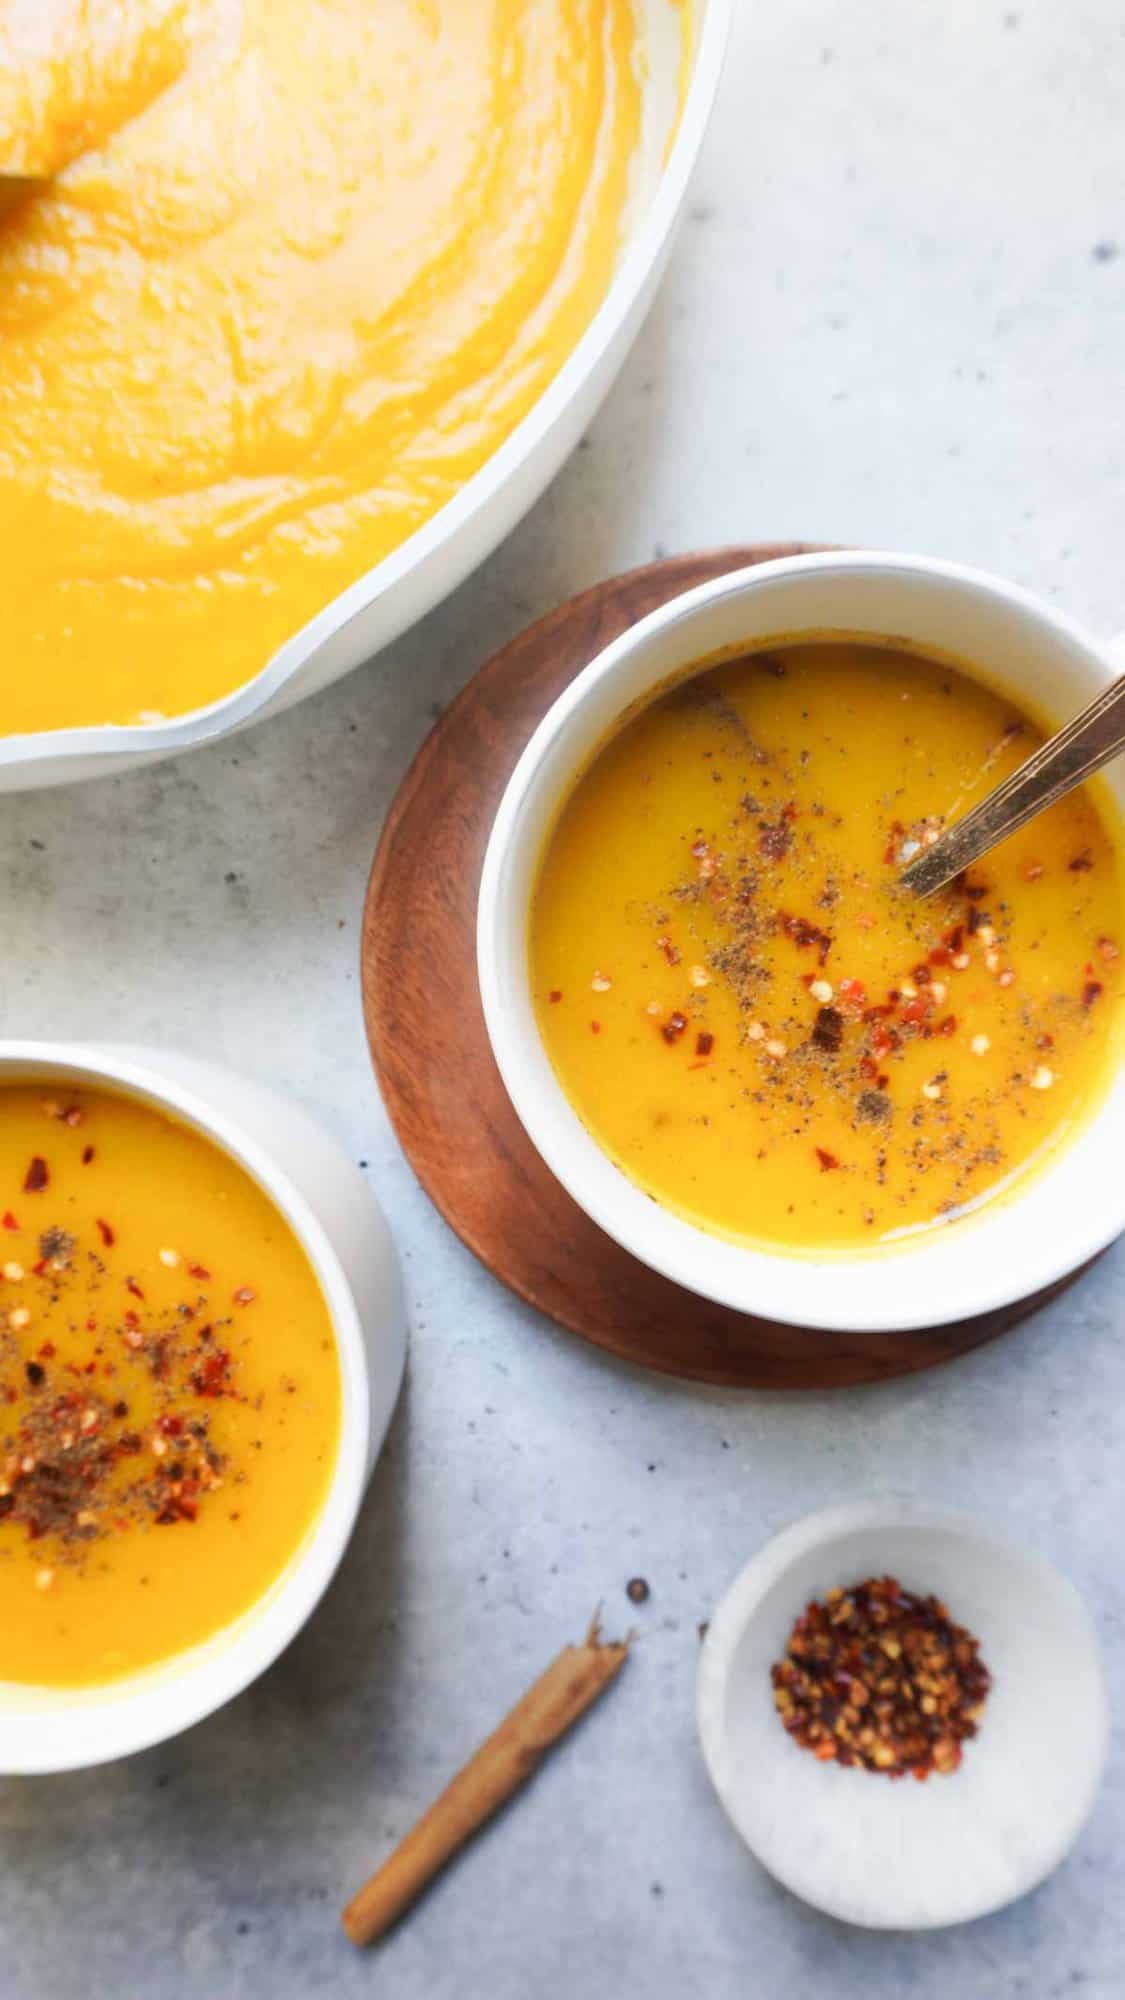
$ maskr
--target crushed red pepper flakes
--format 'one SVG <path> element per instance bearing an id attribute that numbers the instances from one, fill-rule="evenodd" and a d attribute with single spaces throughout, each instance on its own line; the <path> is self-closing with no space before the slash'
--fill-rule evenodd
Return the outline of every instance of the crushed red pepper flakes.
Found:
<path id="1" fill-rule="evenodd" d="M 591 1020 L 590 1025 L 591 1032 L 595 1035 L 601 1034 L 601 1022 L 596 1020 Z"/>
<path id="2" fill-rule="evenodd" d="M 686 1016 L 678 1010 L 674 1010 L 667 1022 L 663 1024 L 661 1031 L 664 1040 L 670 1044 L 674 1044 L 686 1030 L 688 1024 Z"/>
<path id="3" fill-rule="evenodd" d="M 96 1224 L 103 1246 L 112 1247 L 116 1240 L 115 1232 L 108 1222 L 99 1217 L 95 1219 Z"/>
<path id="4" fill-rule="evenodd" d="M 552 989 L 549 993 L 548 998 L 550 1004 L 557 1004 L 562 1001 L 563 996 L 562 991 L 558 989 Z"/>
<path id="5" fill-rule="evenodd" d="M 707 1057 L 712 1053 L 714 1046 L 714 1035 L 708 1031 L 702 1031 L 697 1035 L 695 1047 L 696 1056 Z"/>
<path id="6" fill-rule="evenodd" d="M 202 1281 L 209 1280 L 211 1276 L 210 1270 L 200 1263 L 192 1262 L 187 1266 L 188 1274 L 195 1279 Z"/>
<path id="7" fill-rule="evenodd" d="M 143 1289 L 133 1277 L 129 1277 L 126 1281 L 126 1290 L 133 1296 L 142 1300 L 146 1297 Z"/>
<path id="8" fill-rule="evenodd" d="M 816 1156 L 821 1171 L 823 1172 L 840 1169 L 841 1163 L 837 1156 L 830 1151 L 818 1145 L 815 1149 Z"/>
<path id="9" fill-rule="evenodd" d="M 17 1232 L 20 1230 L 21 1226 L 14 1213 L 10 1210 L 6 1210 L 3 1215 L 2 1220 L 2 1226 L 7 1230 Z"/>
<path id="10" fill-rule="evenodd" d="M 93 1145 L 87 1144 L 83 1150 L 81 1158 L 83 1165 L 89 1165 L 93 1160 L 95 1156 L 95 1149 Z"/>
<path id="11" fill-rule="evenodd" d="M 1088 979 L 1083 987 L 1082 1002 L 1083 1006 L 1087 1011 L 1102 994 L 1104 990 L 1103 983 L 1095 979 Z"/>
<path id="12" fill-rule="evenodd" d="M 23 1183 L 24 1192 L 40 1192 L 47 1187 L 50 1177 L 47 1162 L 42 1156 L 33 1156 L 29 1163 Z"/>
<path id="13" fill-rule="evenodd" d="M 664 955 L 669 965 L 674 966 L 680 962 L 681 958 L 680 952 L 670 937 L 663 935 L 657 939 L 657 945 Z"/>
<path id="14" fill-rule="evenodd" d="M 906 1590 L 892 1577 L 883 1577 L 828 1591 L 824 1603 L 813 1600 L 792 1627 L 784 1659 L 771 1666 L 775 1705 L 783 1725 L 795 1742 L 818 1758 L 900 1779 L 908 1773 L 919 1780 L 952 1773 L 962 1761 L 962 1744 L 977 1734 L 980 1716 L 991 1686 L 991 1676 L 980 1656 L 978 1639 L 954 1622 L 942 1601 Z"/>
<path id="15" fill-rule="evenodd" d="M 824 965 L 830 952 L 833 940 L 830 933 L 810 920 L 781 910 L 777 918 L 777 927 L 801 949 L 816 945 L 819 965 Z"/>

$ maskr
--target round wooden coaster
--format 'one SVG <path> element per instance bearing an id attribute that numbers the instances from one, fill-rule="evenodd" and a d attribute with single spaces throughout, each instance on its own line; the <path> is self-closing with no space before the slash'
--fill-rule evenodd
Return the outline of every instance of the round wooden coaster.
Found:
<path id="1" fill-rule="evenodd" d="M 1008 1329 L 1058 1289 L 955 1325 L 893 1333 L 829 1333 L 757 1319 L 704 1301 L 653 1272 L 615 1244 L 578 1208 L 540 1159 L 514 1113 L 491 1055 L 478 995 L 475 956 L 476 894 L 489 830 L 510 772 L 538 722 L 569 681 L 624 629 L 672 596 L 724 572 L 814 546 L 786 544 L 739 547 L 664 560 L 613 578 L 574 598 L 523 632 L 482 668 L 440 719 L 416 758 L 393 804 L 376 853 L 366 900 L 362 944 L 363 999 L 369 1041 L 378 1081 L 401 1144 L 424 1189 L 465 1244 L 505 1284 L 557 1322 L 622 1358 L 669 1373 L 720 1385 L 814 1389 L 885 1379 L 919 1370 L 965 1352 Z"/>

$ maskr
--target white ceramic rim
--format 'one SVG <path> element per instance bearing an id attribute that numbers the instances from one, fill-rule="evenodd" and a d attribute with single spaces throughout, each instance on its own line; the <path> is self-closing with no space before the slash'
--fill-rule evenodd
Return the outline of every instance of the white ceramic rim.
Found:
<path id="1" fill-rule="evenodd" d="M 1038 1578 L 1044 1593 L 1064 1600 L 1086 1642 L 1099 1693 L 1099 1751 L 1093 1758 L 1089 1781 L 1069 1820 L 1061 1825 L 1033 1875 L 1015 1893 L 987 1898 L 974 1908 L 912 1928 L 940 1928 L 986 1915 L 1034 1889 L 1062 1863 L 1088 1820 L 1101 1785 L 1109 1744 L 1109 1705 L 1102 1650 L 1088 1607 L 1076 1587 L 1041 1554 L 1020 1544 L 1000 1530 L 982 1526 L 970 1515 L 934 1507 L 905 1495 L 888 1494 L 859 1501 L 834 1504 L 804 1516 L 770 1537 L 730 1582 L 708 1623 L 696 1676 L 696 1724 L 709 1777 L 730 1822 L 761 1865 L 804 1901 L 810 1901 L 807 1883 L 798 1885 L 764 1858 L 744 1822 L 739 1797 L 725 1781 L 725 1699 L 731 1668 L 741 1641 L 766 1596 L 794 1565 L 823 1546 L 852 1534 L 888 1528 L 919 1530 L 969 1539 Z M 814 1905 L 844 1922 L 857 1922 L 827 1894 Z"/>
<path id="2" fill-rule="evenodd" d="M 772 625 L 775 633 L 812 629 L 798 609 L 804 584 L 824 576 L 882 584 L 891 579 L 1012 618 L 1051 653 L 1059 672 L 1093 691 L 1113 677 L 1110 655 L 1074 621 L 1020 587 L 964 565 L 903 553 L 845 550 L 782 558 L 730 573 L 681 594 L 633 625 L 589 663 L 548 711 L 520 757 L 498 808 L 485 856 L 478 905 L 478 976 L 485 1020 L 495 1060 L 518 1116 L 547 1165 L 575 1200 L 605 1232 L 644 1263 L 703 1298 L 775 1321 L 830 1331 L 899 1331 L 969 1319 L 1045 1290 L 1096 1255 L 1125 1228 L 1125 1177 L 1110 1168 L 1125 1102 L 1125 1067 L 1086 1126 L 1005 1199 L 911 1244 L 836 1255 L 792 1254 L 731 1243 L 659 1205 L 609 1160 L 567 1101 L 538 1037 L 527 996 L 526 901 L 516 874 L 534 867 L 523 839 L 525 825 L 564 795 L 575 773 L 624 711 L 643 699 L 637 684 L 615 701 L 614 686 L 644 672 L 644 655 L 663 647 L 665 658 L 644 683 L 647 692 L 666 683 L 668 635 L 677 636 L 677 658 L 684 667 L 710 651 L 691 637 L 714 607 L 735 605 L 781 584 L 795 608 Z M 1075 1188 L 1076 1169 L 1095 1154 L 1098 1166 Z M 1061 1190 L 1070 1204 L 1051 1204 Z"/>
<path id="3" fill-rule="evenodd" d="M 254 677 L 228 695 L 164 723 L 132 726 L 102 725 L 0 736 L 0 770 L 51 760 L 96 756 L 110 774 L 115 757 L 166 756 L 213 741 L 249 723 L 302 671 L 318 650 L 364 614 L 377 598 L 392 591 L 470 530 L 595 377 L 612 363 L 613 351 L 653 272 L 663 262 L 714 107 L 736 0 L 708 0 L 693 52 L 690 79 L 667 162 L 644 216 L 631 235 L 601 306 L 551 382 L 522 420 L 459 493 L 399 547 L 350 586 L 288 639 Z M 377 651 L 453 589 L 466 572 L 451 568 L 448 582 L 384 633 Z"/>
<path id="4" fill-rule="evenodd" d="M 6 1707 L 0 1711 L 0 1773 L 27 1775 L 87 1767 L 138 1752 L 183 1731 L 235 1697 L 271 1665 L 310 1617 L 338 1567 L 355 1524 L 365 1491 L 370 1403 L 367 1361 L 360 1319 L 339 1258 L 305 1198 L 255 1141 L 204 1099 L 150 1067 L 82 1043 L 0 1040 L 0 1081 L 54 1077 L 130 1093 L 194 1127 L 244 1169 L 275 1204 L 306 1253 L 324 1295 L 334 1329 L 341 1374 L 340 1444 L 327 1494 L 309 1534 L 273 1587 L 248 1612 L 199 1646 L 128 1679 L 89 1689 L 36 1689 L 5 1683 Z"/>

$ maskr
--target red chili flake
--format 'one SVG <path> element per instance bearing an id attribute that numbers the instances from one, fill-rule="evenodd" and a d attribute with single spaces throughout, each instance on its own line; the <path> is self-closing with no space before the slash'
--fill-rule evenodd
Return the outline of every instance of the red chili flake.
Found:
<path id="1" fill-rule="evenodd" d="M 187 1268 L 190 1276 L 197 1280 L 205 1281 L 210 1279 L 211 1273 L 208 1268 L 199 1263 L 190 1263 Z"/>
<path id="2" fill-rule="evenodd" d="M 826 962 L 832 943 L 831 935 L 810 920 L 784 912 L 779 912 L 777 921 L 779 929 L 793 940 L 800 949 L 816 944 L 818 951 L 818 961 L 822 965 Z"/>
<path id="3" fill-rule="evenodd" d="M 24 1192 L 40 1192 L 47 1186 L 50 1178 L 47 1163 L 41 1156 L 33 1156 L 28 1165 L 23 1184 Z"/>
<path id="4" fill-rule="evenodd" d="M 1103 960 L 1108 963 L 1116 960 L 1120 955 L 1119 948 L 1108 936 L 1101 936 L 1097 942 L 1097 949 Z"/>
<path id="5" fill-rule="evenodd" d="M 901 820 L 897 819 L 891 823 L 891 837 L 884 851 L 883 860 L 886 865 L 893 865 L 898 858 L 899 850 L 899 843 L 905 832 L 905 826 Z"/>
<path id="6" fill-rule="evenodd" d="M 949 965 L 952 959 L 953 951 L 951 947 L 946 945 L 940 945 L 933 948 L 929 954 L 929 962 L 930 966 L 940 967 Z"/>
<path id="7" fill-rule="evenodd" d="M 128 1309 L 124 1314 L 124 1319 L 125 1325 L 131 1329 L 136 1329 L 140 1324 L 138 1315 L 132 1309 Z"/>
<path id="8" fill-rule="evenodd" d="M 1090 872 L 1093 868 L 1093 860 L 1088 848 L 1073 857 L 1067 864 L 1070 872 Z"/>
<path id="9" fill-rule="evenodd" d="M 858 1070 L 860 1077 L 867 1081 L 874 1080 L 877 1072 L 876 1062 L 868 1055 L 864 1055 L 859 1059 Z"/>
<path id="10" fill-rule="evenodd" d="M 666 1023 L 662 1026 L 661 1032 L 666 1042 L 673 1044 L 677 1041 L 687 1028 L 687 1018 L 677 1009 L 671 1015 Z"/>
<path id="11" fill-rule="evenodd" d="M 42 1343 L 38 1351 L 40 1357 L 48 1359 L 54 1357 L 56 1350 L 55 1344 L 49 1340 Z"/>
<path id="12" fill-rule="evenodd" d="M 19 1231 L 21 1226 L 13 1212 L 7 1209 L 0 1220 L 4 1229 L 11 1231 Z"/>
<path id="13" fill-rule="evenodd" d="M 558 989 L 554 989 L 549 992 L 548 997 L 550 1004 L 557 1004 L 562 1001 L 563 996 L 562 991 Z"/>
<path id="14" fill-rule="evenodd" d="M 72 1105 L 63 1110 L 61 1114 L 62 1121 L 70 1128 L 75 1128 L 83 1122 L 84 1114 L 80 1106 Z"/>
<path id="15" fill-rule="evenodd" d="M 223 1395 L 230 1364 L 231 1356 L 226 1350 L 214 1349 L 206 1355 L 191 1377 L 193 1387 L 200 1396 L 217 1397 Z"/>
<path id="16" fill-rule="evenodd" d="M 876 1078 L 877 1087 L 882 1090 L 886 1088 L 890 1080 L 888 1074 L 884 1072 L 880 1072 Z"/>
<path id="17" fill-rule="evenodd" d="M 158 1419 L 158 1428 L 165 1436 L 179 1436 L 183 1430 L 182 1420 L 174 1414 L 165 1414 Z"/>
<path id="18" fill-rule="evenodd" d="M 591 1032 L 595 1035 L 601 1034 L 601 1022 L 596 1020 L 591 1020 L 590 1025 Z"/>
<path id="19" fill-rule="evenodd" d="M 708 842 L 702 838 L 698 838 L 692 843 L 691 850 L 692 855 L 698 858 L 706 856 L 710 852 Z"/>
<path id="20" fill-rule="evenodd" d="M 914 967 L 912 975 L 913 981 L 918 985 L 926 985 L 932 982 L 932 972 L 930 966 L 927 962 L 922 962 Z"/>
<path id="21" fill-rule="evenodd" d="M 41 1257 L 32 1267 L 33 1275 L 38 1276 L 43 1276 L 47 1269 L 47 1260 Z"/>
<path id="22" fill-rule="evenodd" d="M 104 1246 L 109 1247 L 115 1243 L 115 1232 L 103 1218 L 96 1218 L 96 1226 Z"/>
<path id="23" fill-rule="evenodd" d="M 133 1296 L 143 1300 L 145 1296 L 144 1291 L 134 1278 L 130 1277 L 126 1281 L 126 1290 Z"/>
<path id="24" fill-rule="evenodd" d="M 951 955 L 959 953 L 963 945 L 965 932 L 963 924 L 958 924 L 945 934 L 944 942 Z"/>
<path id="25" fill-rule="evenodd" d="M 89 1165 L 93 1160 L 95 1156 L 95 1150 L 94 1146 L 89 1144 L 84 1147 L 81 1158 L 83 1165 Z"/>
<path id="26" fill-rule="evenodd" d="M 955 1016 L 949 1014 L 937 1025 L 937 1033 L 945 1037 L 951 1037 L 957 1031 L 957 1020 Z"/>
<path id="27" fill-rule="evenodd" d="M 701 1031 L 696 1037 L 695 1051 L 698 1057 L 706 1057 L 710 1055 L 714 1046 L 714 1035 L 707 1031 Z"/>
<path id="28" fill-rule="evenodd" d="M 815 1146 L 815 1152 L 821 1171 L 828 1171 L 838 1169 L 841 1163 L 835 1155 L 823 1147 Z"/>
<path id="29" fill-rule="evenodd" d="M 255 1301 L 256 1293 L 251 1287 L 243 1285 L 233 1293 L 233 1299 L 236 1304 L 244 1306 Z"/>
<path id="30" fill-rule="evenodd" d="M 669 936 L 663 935 L 657 939 L 657 945 L 664 955 L 668 963 L 673 966 L 679 963 L 681 959 L 681 953 Z"/>
<path id="31" fill-rule="evenodd" d="M 1103 983 L 1095 979 L 1089 979 L 1085 984 L 1082 996 L 1083 1007 L 1088 1010 L 1104 991 Z"/>
<path id="32" fill-rule="evenodd" d="M 863 980 L 845 977 L 837 983 L 837 998 L 844 1012 L 861 1015 L 866 1001 L 866 990 Z"/>
<path id="33" fill-rule="evenodd" d="M 912 1025 L 918 1025 L 924 1020 L 927 1009 L 927 1002 L 921 998 L 917 997 L 908 1001 L 902 1008 L 901 1015 L 903 1022 Z"/>

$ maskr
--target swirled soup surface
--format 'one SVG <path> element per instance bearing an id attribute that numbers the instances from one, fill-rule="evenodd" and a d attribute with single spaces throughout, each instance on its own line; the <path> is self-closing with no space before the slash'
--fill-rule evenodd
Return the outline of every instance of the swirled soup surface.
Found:
<path id="1" fill-rule="evenodd" d="M 0 218 L 0 538 L 7 554 L 0 732 L 180 714 L 236 689 L 318 610 L 428 520 L 492 454 L 559 369 L 601 301 L 612 273 L 643 121 L 638 16 L 630 0 L 117 0 L 0 0 L 0 154 L 7 163 L 59 171 L 51 189 Z"/>
<path id="2" fill-rule="evenodd" d="M 895 886 L 903 861 L 1021 762 L 1042 739 L 1032 720 L 966 673 L 940 662 L 881 647 L 827 641 L 781 646 L 708 671 L 655 700 L 600 751 L 566 803 L 542 859 L 531 915 L 530 967 L 539 1027 L 560 1081 L 584 1123 L 621 1169 L 666 1206 L 729 1237 L 790 1249 L 857 1248 L 946 1222 L 1019 1181 L 1075 1127 L 1110 1075 L 1120 1039 L 1122 893 L 1116 844 L 1089 791 L 1075 793 L 1004 844 L 947 891 L 920 903 Z"/>
<path id="3" fill-rule="evenodd" d="M 200 1642 L 244 1613 L 267 1593 L 311 1531 L 327 1493 L 340 1439 L 340 1371 L 332 1322 L 314 1272 L 281 1214 L 235 1162 L 194 1131 L 125 1096 L 60 1084 L 0 1088 L 0 1680 L 51 1685 L 91 1685 L 137 1671 Z"/>

